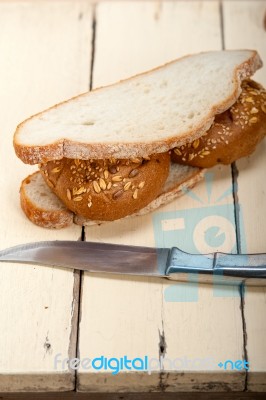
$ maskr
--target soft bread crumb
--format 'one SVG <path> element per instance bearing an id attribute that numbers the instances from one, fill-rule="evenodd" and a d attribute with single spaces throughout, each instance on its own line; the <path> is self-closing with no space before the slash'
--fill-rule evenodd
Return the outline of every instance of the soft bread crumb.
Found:
<path id="1" fill-rule="evenodd" d="M 237 99 L 241 91 L 241 80 L 250 76 L 263 65 L 256 51 L 246 50 L 220 51 L 202 53 L 181 58 L 163 66 L 113 85 L 86 93 L 64 102 L 30 118 L 18 126 L 14 138 L 14 145 L 17 155 L 26 163 L 34 164 L 64 157 L 84 159 L 102 159 L 111 157 L 120 158 L 129 158 L 164 152 L 174 147 L 180 146 L 199 137 L 210 128 L 215 115 L 227 110 Z"/>
<path id="2" fill-rule="evenodd" d="M 32 222 L 41 227 L 59 229 L 69 226 L 73 223 L 73 213 L 69 211 L 51 190 L 47 186 L 39 172 L 36 172 L 29 176 L 22 182 L 20 190 L 20 196 L 21 206 L 25 214 Z"/>

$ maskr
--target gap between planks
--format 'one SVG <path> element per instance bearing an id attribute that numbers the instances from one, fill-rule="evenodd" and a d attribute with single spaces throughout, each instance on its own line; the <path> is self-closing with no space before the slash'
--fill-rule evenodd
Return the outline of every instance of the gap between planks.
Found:
<path id="1" fill-rule="evenodd" d="M 74 270 L 73 300 L 72 305 L 72 316 L 71 325 L 70 342 L 68 355 L 69 359 L 80 358 L 79 346 L 80 328 L 80 323 L 82 315 L 82 295 L 83 275 L 83 271 L 79 270 Z M 97 4 L 93 2 L 92 9 L 92 20 L 91 29 L 92 33 L 91 42 L 91 60 L 89 74 L 89 85 L 88 89 L 92 91 L 93 83 L 93 72 L 95 51 L 96 33 L 96 10 Z M 74 371 L 74 386 L 73 390 L 76 392 L 77 388 L 78 376 L 78 371 L 76 368 Z M 86 241 L 85 227 L 82 226 L 80 241 Z"/>
<path id="2" fill-rule="evenodd" d="M 241 253 L 240 227 L 239 213 L 238 194 L 238 184 L 237 180 L 238 176 L 238 171 L 235 161 L 231 165 L 231 171 L 233 194 L 232 192 L 233 197 L 234 207 L 234 215 L 236 231 L 236 240 L 237 254 Z M 240 307 L 242 323 L 243 339 L 243 358 L 248 362 L 247 344 L 247 337 L 245 316 L 244 309 L 244 286 L 240 285 L 239 289 L 240 301 Z M 224 21 L 224 15 L 223 0 L 220 0 L 219 5 L 220 22 L 221 36 L 221 40 L 222 50 L 226 50 L 225 42 Z M 242 391 L 247 391 L 248 372 L 245 369 L 245 375 L 244 390 Z"/>

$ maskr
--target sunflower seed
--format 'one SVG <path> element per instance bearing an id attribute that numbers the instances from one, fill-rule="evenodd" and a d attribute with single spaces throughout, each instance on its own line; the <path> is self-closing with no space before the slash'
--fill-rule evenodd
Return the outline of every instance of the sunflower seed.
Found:
<path id="1" fill-rule="evenodd" d="M 129 178 L 131 178 L 137 176 L 139 174 L 139 170 L 138 169 L 134 169 L 130 171 L 132 172 L 129 173 Z"/>
<path id="2" fill-rule="evenodd" d="M 123 194 L 123 190 L 119 190 L 115 192 L 112 197 L 113 197 L 114 200 L 118 199 Z"/>
<path id="3" fill-rule="evenodd" d="M 108 166 L 110 167 L 108 168 L 110 173 L 113 174 L 115 174 L 117 171 L 116 167 L 114 165 L 110 165 L 112 166 Z"/>

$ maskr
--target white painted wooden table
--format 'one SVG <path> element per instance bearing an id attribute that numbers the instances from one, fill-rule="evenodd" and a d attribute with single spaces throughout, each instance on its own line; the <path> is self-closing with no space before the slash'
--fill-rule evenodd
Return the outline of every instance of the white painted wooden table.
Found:
<path id="1" fill-rule="evenodd" d="M 183 285 L 183 298 L 173 298 L 176 294 L 174 283 L 162 280 L 96 275 L 44 267 L 0 264 L 0 392 L 29 391 L 139 392 L 152 391 L 266 391 L 266 291 L 262 288 L 250 288 L 240 295 L 237 289 L 222 293 L 207 285 Z M 102 86 L 156 66 L 188 53 L 225 48 L 256 48 L 266 63 L 266 1 L 150 1 L 100 2 L 95 5 L 89 1 L 2 1 L 0 5 L 0 183 L 1 187 L 0 232 L 0 244 L 2 248 L 30 241 L 63 239 L 80 240 L 82 236 L 81 227 L 75 227 L 59 231 L 51 231 L 33 226 L 20 211 L 18 191 L 21 179 L 35 168 L 23 165 L 16 157 L 12 147 L 12 136 L 16 126 L 23 119 L 55 103 L 95 87 Z M 235 229 L 225 231 L 226 239 L 219 249 L 237 251 L 266 252 L 266 217 L 265 142 L 254 155 L 231 166 L 212 168 L 213 184 L 209 197 L 205 187 L 211 175 L 193 190 L 194 198 L 188 194 L 152 215 L 85 229 L 85 240 L 152 246 L 163 242 L 167 244 L 173 232 L 163 230 L 161 221 L 182 215 L 190 227 L 194 222 L 193 215 L 217 215 L 215 206 L 222 210 L 222 215 Z M 162 357 L 165 363 L 164 368 L 149 374 L 143 371 L 113 375 L 110 371 L 95 371 L 82 368 L 75 372 L 66 366 L 56 369 L 54 360 L 58 353 L 63 358 L 123 357 Z M 187 230 L 181 233 L 176 230 L 176 239 L 181 240 L 186 250 L 206 251 L 206 243 L 198 237 L 194 241 Z M 249 361 L 249 371 L 225 371 L 216 364 L 228 359 Z M 256 78 L 266 86 L 266 68 L 256 73 Z M 171 368 L 168 360 L 179 358 L 179 368 Z M 213 359 L 211 364 L 202 365 L 202 359 Z M 220 221 L 216 216 L 212 222 L 219 225 Z"/>

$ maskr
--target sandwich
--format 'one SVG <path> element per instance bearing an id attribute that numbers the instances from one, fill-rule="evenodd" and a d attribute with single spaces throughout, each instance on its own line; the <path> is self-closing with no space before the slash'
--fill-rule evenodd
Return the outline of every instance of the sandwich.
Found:
<path id="1" fill-rule="evenodd" d="M 266 90 L 250 78 L 263 64 L 256 51 L 246 50 L 208 52 L 186 56 L 149 71 L 112 85 L 96 89 L 65 101 L 31 117 L 17 126 L 13 141 L 16 154 L 26 164 L 38 164 L 39 170 L 25 179 L 20 188 L 21 207 L 31 221 L 43 227 L 60 228 L 76 223 L 82 225 L 87 225 L 137 216 L 150 212 L 181 195 L 185 189 L 192 187 L 202 178 L 204 170 L 220 163 L 229 164 L 252 153 L 266 134 Z"/>

